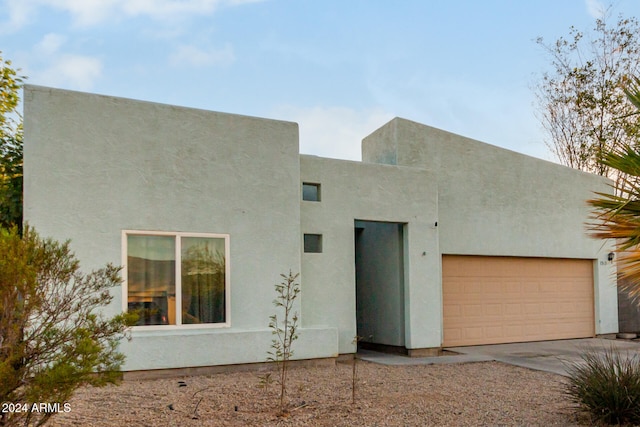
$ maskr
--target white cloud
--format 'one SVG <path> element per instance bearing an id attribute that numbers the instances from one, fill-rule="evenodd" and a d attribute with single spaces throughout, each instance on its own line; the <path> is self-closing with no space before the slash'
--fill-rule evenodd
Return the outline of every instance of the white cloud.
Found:
<path id="1" fill-rule="evenodd" d="M 299 123 L 300 141 L 300 149 L 301 153 L 348 160 L 361 160 L 361 140 L 393 118 L 392 114 L 379 110 L 372 110 L 360 111 L 344 107 L 325 107 L 299 108 L 291 106 L 278 107 L 274 113 L 275 117 Z"/>
<path id="2" fill-rule="evenodd" d="M 247 4 L 253 3 L 257 3 L 265 1 L 266 0 L 228 0 L 228 4 L 229 4 L 232 6 Z"/>
<path id="3" fill-rule="evenodd" d="M 112 16 L 114 9 L 119 6 L 120 0 L 95 0 L 91 1 L 83 0 L 29 0 L 36 1 L 42 5 L 51 7 L 52 8 L 69 12 L 72 16 L 76 25 L 84 26 L 88 26 L 96 24 Z"/>
<path id="4" fill-rule="evenodd" d="M 159 20 L 170 20 L 191 15 L 207 15 L 212 13 L 221 6 L 235 6 L 264 0 L 5 0 L 6 10 L 9 20 L 4 25 L 5 32 L 15 31 L 28 23 L 28 22 L 39 9 L 48 8 L 69 13 L 75 25 L 82 26 L 90 26 L 104 22 L 109 19 L 124 19 L 133 17 L 144 16 Z"/>
<path id="5" fill-rule="evenodd" d="M 596 0 L 585 0 L 586 5 L 588 14 L 592 17 L 596 19 L 602 18 L 606 12 L 606 8 L 600 1 Z"/>
<path id="6" fill-rule="evenodd" d="M 45 55 L 52 55 L 58 51 L 62 45 L 66 42 L 67 38 L 63 35 L 52 33 L 47 33 L 42 39 L 35 47 L 36 51 L 40 54 Z"/>
<path id="7" fill-rule="evenodd" d="M 66 36 L 55 33 L 48 33 L 42 37 L 40 41 L 35 44 L 26 61 L 30 64 L 29 81 L 35 84 L 82 90 L 88 90 L 92 88 L 96 79 L 102 76 L 103 64 L 99 57 L 68 53 L 64 52 L 64 47 L 68 40 Z"/>
<path id="8" fill-rule="evenodd" d="M 223 49 L 212 49 L 204 50 L 194 46 L 188 45 L 181 45 L 170 55 L 169 60 L 173 66 L 194 66 L 198 67 L 214 65 L 229 65 L 235 61 L 235 57 L 232 46 L 228 44 Z"/>
<path id="9" fill-rule="evenodd" d="M 34 13 L 35 6 L 32 2 L 23 0 L 5 0 L 1 6 L 4 8 L 4 13 L 8 18 L 8 20 L 0 23 L 0 34 L 5 33 L 11 33 L 21 28 L 26 25 L 30 16 Z"/>
<path id="10" fill-rule="evenodd" d="M 178 15 L 189 14 L 207 14 L 212 13 L 221 2 L 221 0 L 189 0 L 185 1 L 167 0 L 121 0 L 122 4 L 118 6 L 126 15 L 131 16 L 147 15 L 156 18 L 164 18 Z"/>
<path id="11" fill-rule="evenodd" d="M 38 84 L 82 90 L 90 90 L 95 80 L 101 76 L 103 67 L 102 61 L 98 58 L 71 54 L 66 54 L 58 57 L 54 60 L 48 68 L 32 76 L 32 80 Z"/>

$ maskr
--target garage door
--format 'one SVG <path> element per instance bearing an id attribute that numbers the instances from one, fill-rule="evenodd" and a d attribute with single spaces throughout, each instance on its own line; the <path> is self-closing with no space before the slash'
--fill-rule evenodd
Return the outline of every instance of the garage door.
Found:
<path id="1" fill-rule="evenodd" d="M 589 337 L 595 335 L 593 265 L 592 260 L 500 257 L 461 256 L 443 256 L 443 297 L 444 347 Z"/>

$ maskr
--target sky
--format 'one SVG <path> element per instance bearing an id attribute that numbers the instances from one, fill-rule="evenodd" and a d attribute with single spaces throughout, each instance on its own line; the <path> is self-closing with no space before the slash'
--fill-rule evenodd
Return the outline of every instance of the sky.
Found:
<path id="1" fill-rule="evenodd" d="M 534 89 L 543 72 L 549 69 L 549 57 L 535 41 L 539 37 L 550 43 L 568 34 L 571 26 L 588 33 L 604 10 L 611 5 L 613 16 L 640 17 L 640 0 L 615 0 L 611 3 L 597 0 L 43 0 L 0 0 L 0 52 L 28 77 L 26 83 L 202 109 L 298 122 L 301 153 L 359 161 L 361 139 L 397 116 L 543 159 L 554 160 L 544 142 L 545 135 L 536 117 Z"/>

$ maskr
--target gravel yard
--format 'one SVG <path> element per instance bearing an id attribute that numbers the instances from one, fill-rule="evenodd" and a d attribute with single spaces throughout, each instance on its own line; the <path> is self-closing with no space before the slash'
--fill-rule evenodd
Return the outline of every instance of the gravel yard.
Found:
<path id="1" fill-rule="evenodd" d="M 117 386 L 80 389 L 71 401 L 71 412 L 53 417 L 49 426 L 255 426 L 287 425 L 298 426 L 398 426 L 559 425 L 564 426 L 581 425 L 562 389 L 563 377 L 494 362 L 412 366 L 383 366 L 359 360 L 356 402 L 351 401 L 352 368 L 350 363 L 338 363 L 333 367 L 295 367 L 290 370 L 288 386 L 291 411 L 288 417 L 277 417 L 278 389 L 276 384 L 260 387 L 259 372 L 236 372 L 194 377 L 123 382 Z"/>

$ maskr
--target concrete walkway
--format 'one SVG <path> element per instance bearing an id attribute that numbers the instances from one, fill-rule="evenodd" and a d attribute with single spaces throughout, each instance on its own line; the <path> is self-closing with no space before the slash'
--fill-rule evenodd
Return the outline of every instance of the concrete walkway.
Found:
<path id="1" fill-rule="evenodd" d="M 567 367 L 573 363 L 581 360 L 580 355 L 589 349 L 601 352 L 614 348 L 627 357 L 635 357 L 640 358 L 640 342 L 635 341 L 613 340 L 597 338 L 581 339 L 505 344 L 446 348 L 446 350 L 459 354 L 434 357 L 411 358 L 399 355 L 381 353 L 370 351 L 359 351 L 359 355 L 362 360 L 388 365 L 407 365 L 453 363 L 463 363 L 489 361 L 497 361 L 531 369 L 544 371 L 567 376 Z"/>
<path id="2" fill-rule="evenodd" d="M 495 359 L 493 356 L 480 354 L 468 354 L 446 355 L 434 357 L 411 357 L 395 354 L 385 353 L 368 350 L 358 350 L 358 357 L 362 360 L 385 365 L 397 366 L 408 365 L 426 365 L 437 364 L 460 363 L 494 361 Z"/>

